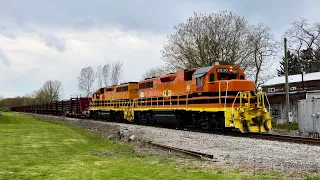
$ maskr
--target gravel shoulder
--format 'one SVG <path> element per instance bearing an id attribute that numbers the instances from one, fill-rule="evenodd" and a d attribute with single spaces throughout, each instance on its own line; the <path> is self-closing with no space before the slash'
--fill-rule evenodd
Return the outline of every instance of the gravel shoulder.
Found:
<path id="1" fill-rule="evenodd" d="M 218 162 L 205 162 L 200 164 L 203 166 L 211 166 L 218 167 L 222 169 L 229 169 L 245 171 L 249 173 L 253 171 L 270 171 L 286 173 L 289 176 L 303 176 L 303 174 L 313 174 L 320 175 L 320 147 L 307 145 L 256 139 L 252 139 L 243 137 L 233 137 L 220 135 L 177 130 L 138 125 L 96 121 L 79 119 L 63 118 L 63 121 L 73 124 L 80 125 L 89 129 L 107 133 L 106 136 L 111 136 L 120 130 L 118 129 L 127 129 L 129 134 L 142 141 L 152 141 L 152 142 L 169 146 L 201 152 L 214 155 L 214 156 Z M 56 120 L 62 117 L 52 117 Z"/>

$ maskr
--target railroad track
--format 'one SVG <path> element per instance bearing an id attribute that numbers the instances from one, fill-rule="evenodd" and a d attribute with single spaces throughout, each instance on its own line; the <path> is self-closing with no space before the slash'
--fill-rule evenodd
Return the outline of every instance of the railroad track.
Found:
<path id="1" fill-rule="evenodd" d="M 303 144 L 314 145 L 316 146 L 320 146 L 320 139 L 318 138 L 312 138 L 297 136 L 280 135 L 270 134 L 264 134 L 251 133 L 247 134 L 243 134 L 245 138 L 246 137 L 260 139 L 276 141 L 287 142 Z"/>
<path id="2" fill-rule="evenodd" d="M 184 130 L 195 132 L 204 133 L 208 133 L 226 136 L 239 137 L 243 137 L 259 139 L 266 140 L 277 141 L 284 142 L 288 142 L 300 144 L 306 144 L 311 145 L 320 146 L 320 138 L 315 138 L 296 136 L 283 135 L 275 134 L 269 134 L 249 133 L 243 133 L 235 131 L 213 131 L 194 129 L 186 129 Z M 184 129 L 179 129 L 182 130 Z"/>
<path id="3" fill-rule="evenodd" d="M 154 127 L 161 128 L 174 129 L 184 131 L 189 131 L 201 133 L 208 133 L 227 136 L 239 137 L 243 137 L 259 139 L 266 140 L 276 141 L 287 142 L 302 144 L 306 144 L 311 145 L 320 146 L 320 138 L 313 138 L 297 136 L 280 135 L 276 134 L 269 134 L 249 133 L 243 133 L 235 131 L 215 131 L 203 130 L 191 128 L 171 128 L 160 126 L 151 126 Z M 184 153 L 189 153 L 189 155 L 195 154 L 195 156 L 204 156 L 202 157 L 208 156 L 204 154 L 200 154 L 196 152 L 186 152 Z M 125 123 L 117 122 L 115 123 L 126 124 L 132 124 L 130 123 Z M 172 150 L 173 150 L 180 151 L 178 150 L 180 149 L 176 148 L 175 149 L 171 148 Z M 162 148 L 164 148 L 171 149 L 169 148 L 171 147 L 167 147 L 163 146 Z M 188 151 L 186 150 L 181 150 L 181 152 L 184 151 Z M 156 146 L 158 145 L 154 144 L 152 145 Z M 93 119 L 87 119 L 90 120 L 95 120 Z M 141 125 L 144 126 L 148 126 L 146 125 Z M 109 122 L 113 122 L 115 121 L 111 121 Z M 136 125 L 138 124 L 133 124 Z"/>
<path id="4" fill-rule="evenodd" d="M 198 158 L 203 159 L 201 158 L 205 158 L 215 161 L 217 161 L 215 157 L 213 155 L 199 152 L 190 150 L 182 149 L 170 146 L 168 146 L 152 142 L 145 142 L 148 144 L 155 147 L 163 149 L 177 152 L 181 153 Z"/>

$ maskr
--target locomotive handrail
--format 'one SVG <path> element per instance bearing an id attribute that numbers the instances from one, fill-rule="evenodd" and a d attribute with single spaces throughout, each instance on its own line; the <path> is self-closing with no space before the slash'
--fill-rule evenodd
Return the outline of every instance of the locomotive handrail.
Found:
<path id="1" fill-rule="evenodd" d="M 219 81 L 219 106 L 221 103 L 221 81 Z"/>
<path id="2" fill-rule="evenodd" d="M 270 109 L 270 105 L 266 92 L 265 95 L 268 103 L 269 111 L 270 113 L 271 107 Z"/>
<path id="3" fill-rule="evenodd" d="M 234 113 L 234 108 L 233 108 L 236 100 L 240 92 L 241 91 L 239 91 L 236 96 L 233 102 L 232 107 L 232 116 Z M 240 108 L 242 105 L 242 100 L 240 96 Z"/>
<path id="4" fill-rule="evenodd" d="M 227 94 L 228 90 L 228 86 L 229 82 L 227 80 L 226 84 L 227 84 L 226 90 L 225 99 L 224 109 L 226 112 L 226 100 L 228 95 Z"/>

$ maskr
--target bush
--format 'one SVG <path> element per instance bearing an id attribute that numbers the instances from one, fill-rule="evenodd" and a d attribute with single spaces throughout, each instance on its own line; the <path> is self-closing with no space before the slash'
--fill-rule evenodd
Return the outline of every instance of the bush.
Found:
<path id="1" fill-rule="evenodd" d="M 0 107 L 0 111 L 5 112 L 10 112 L 11 111 L 10 108 L 6 107 Z"/>

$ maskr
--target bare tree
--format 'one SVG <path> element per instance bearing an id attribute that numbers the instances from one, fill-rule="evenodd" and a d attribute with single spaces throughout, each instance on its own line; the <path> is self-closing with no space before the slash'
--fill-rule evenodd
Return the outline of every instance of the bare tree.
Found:
<path id="1" fill-rule="evenodd" d="M 285 32 L 285 35 L 288 39 L 289 49 L 293 50 L 297 54 L 299 63 L 305 65 L 305 70 L 308 72 L 312 72 L 319 71 L 320 69 L 320 60 L 316 57 L 316 53 L 320 48 L 320 22 L 318 22 L 312 25 L 309 25 L 306 19 L 301 18 L 300 20 L 295 21 L 292 23 L 292 27 Z"/>
<path id="2" fill-rule="evenodd" d="M 54 80 L 56 81 L 48 80 L 50 81 L 46 81 L 44 85 L 37 91 L 33 93 L 35 94 L 31 95 L 31 97 L 35 97 L 37 102 L 42 103 L 48 102 L 57 101 L 61 99 L 62 88 L 62 84 L 60 81 Z"/>
<path id="3" fill-rule="evenodd" d="M 79 90 L 83 92 L 86 96 L 87 97 L 89 97 L 91 92 L 92 92 L 93 85 L 95 80 L 95 76 L 94 71 L 90 65 L 89 67 L 83 68 L 81 71 L 79 76 L 78 77 L 78 86 Z"/>
<path id="4" fill-rule="evenodd" d="M 295 21 L 292 23 L 292 27 L 285 32 L 285 35 L 288 39 L 288 43 L 290 48 L 295 50 L 297 53 L 303 49 L 316 48 L 320 48 L 320 22 L 316 23 L 311 26 L 308 23 L 306 19 L 301 18 L 300 20 Z"/>
<path id="5" fill-rule="evenodd" d="M 103 77 L 102 66 L 98 66 L 95 74 L 96 75 L 98 88 L 104 87 L 103 86 Z"/>
<path id="6" fill-rule="evenodd" d="M 144 73 L 142 77 L 144 78 L 142 79 L 148 78 L 161 76 L 166 74 L 169 73 L 166 69 L 165 67 L 154 67 L 156 68 L 152 68 L 148 70 Z"/>
<path id="7" fill-rule="evenodd" d="M 231 64 L 240 65 L 244 71 L 249 67 L 253 67 L 253 61 L 251 56 L 250 58 L 251 50 L 248 46 L 247 42 L 249 30 L 249 24 L 247 20 L 230 12 L 224 11 L 218 13 L 204 14 L 194 14 L 194 16 L 188 19 L 186 23 L 181 23 L 174 27 L 176 32 L 170 35 L 167 42 L 161 51 L 162 57 L 170 69 L 173 70 L 198 67 L 208 66 L 212 65 L 215 61 L 219 61 L 220 64 Z"/>
<path id="8" fill-rule="evenodd" d="M 105 65 L 104 65 L 102 69 L 102 76 L 103 82 L 105 87 L 109 85 L 110 71 L 110 65 L 109 63 Z"/>
<path id="9" fill-rule="evenodd" d="M 115 61 L 117 62 L 114 62 L 112 66 L 111 77 L 111 84 L 114 85 L 118 85 L 121 77 L 122 71 L 123 63 L 119 61 Z"/>
<path id="10" fill-rule="evenodd" d="M 253 61 L 254 67 L 250 71 L 254 74 L 255 84 L 259 86 L 258 81 L 262 79 L 261 78 L 260 76 L 265 66 L 271 63 L 272 65 L 277 52 L 278 43 L 275 41 L 274 37 L 270 32 L 270 28 L 265 26 L 265 25 L 261 23 L 256 26 L 252 26 L 250 29 L 250 32 L 248 36 L 247 43 L 251 52 L 252 59 L 255 61 Z M 268 73 L 268 71 L 267 71 L 263 73 Z M 265 76 L 265 74 L 262 75 Z"/>

